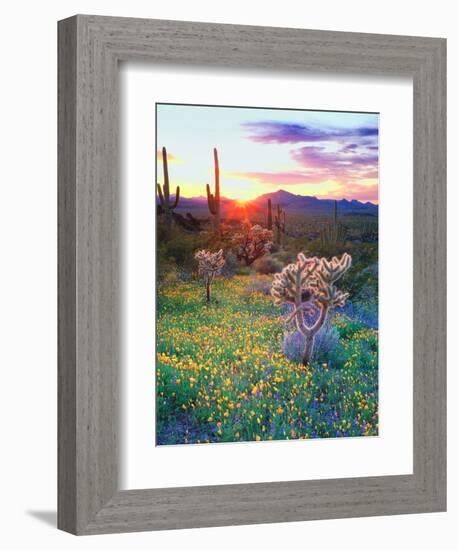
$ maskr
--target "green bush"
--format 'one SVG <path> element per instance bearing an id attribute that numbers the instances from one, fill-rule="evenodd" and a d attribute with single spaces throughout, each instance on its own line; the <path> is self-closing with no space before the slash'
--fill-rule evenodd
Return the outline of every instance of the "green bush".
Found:
<path id="1" fill-rule="evenodd" d="M 196 269 L 196 263 L 194 259 L 194 254 L 199 248 L 203 248 L 199 234 L 186 233 L 178 228 L 174 228 L 171 238 L 168 240 L 160 240 L 158 235 L 157 270 L 157 278 L 161 281 L 168 277 L 168 272 L 175 272 L 177 277 L 188 279 Z"/>
<path id="2" fill-rule="evenodd" d="M 271 256 L 265 256 L 256 260 L 253 265 L 257 273 L 266 275 L 280 272 L 282 269 L 282 263 Z"/>

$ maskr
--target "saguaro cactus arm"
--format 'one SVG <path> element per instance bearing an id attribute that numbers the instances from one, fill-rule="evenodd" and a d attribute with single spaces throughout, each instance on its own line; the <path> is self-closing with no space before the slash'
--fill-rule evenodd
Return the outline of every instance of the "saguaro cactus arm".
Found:
<path id="1" fill-rule="evenodd" d="M 157 188 L 158 194 L 160 201 L 161 206 L 164 208 L 165 201 L 164 196 L 162 191 L 161 186 L 158 182 L 157 184 Z"/>
<path id="2" fill-rule="evenodd" d="M 178 206 L 180 195 L 180 188 L 181 187 L 177 186 L 175 196 L 174 204 L 169 207 L 173 210 Z"/>
<path id="3" fill-rule="evenodd" d="M 157 182 L 157 187 L 160 203 L 164 211 L 167 213 L 172 210 L 174 210 L 178 206 L 180 195 L 180 187 L 178 186 L 176 187 L 175 198 L 173 203 L 170 202 L 170 188 L 168 168 L 167 153 L 166 148 L 163 146 L 162 151 L 163 168 L 164 182 L 162 186 Z"/>
<path id="4" fill-rule="evenodd" d="M 208 207 L 211 214 L 215 216 L 218 212 L 215 200 L 215 196 L 211 193 L 209 184 L 206 185 Z"/>

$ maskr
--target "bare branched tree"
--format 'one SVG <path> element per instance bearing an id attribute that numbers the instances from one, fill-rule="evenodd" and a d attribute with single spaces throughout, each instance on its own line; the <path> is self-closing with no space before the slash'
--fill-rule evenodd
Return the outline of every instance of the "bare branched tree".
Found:
<path id="1" fill-rule="evenodd" d="M 269 252 L 273 245 L 273 232 L 258 225 L 252 225 L 248 222 L 244 222 L 241 230 L 234 234 L 232 238 L 232 246 L 238 260 L 244 261 L 247 266 L 251 265 L 256 259 Z"/>

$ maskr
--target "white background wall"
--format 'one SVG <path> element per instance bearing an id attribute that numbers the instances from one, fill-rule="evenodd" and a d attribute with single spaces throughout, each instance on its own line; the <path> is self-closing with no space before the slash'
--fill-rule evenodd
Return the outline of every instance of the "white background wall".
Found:
<path id="1" fill-rule="evenodd" d="M 456 544 L 456 522 L 458 518 L 457 470 L 458 446 L 456 439 L 457 401 L 453 393 L 458 384 L 453 347 L 458 326 L 452 315 L 458 304 L 450 284 L 449 373 L 449 513 L 241 527 L 77 538 L 55 530 L 56 488 L 56 20 L 78 13 L 145 17 L 382 33 L 440 36 L 448 38 L 449 118 L 449 157 L 453 160 L 458 144 L 455 130 L 458 90 L 458 43 L 453 2 L 444 0 L 429 1 L 367 0 L 310 2 L 290 0 L 279 2 L 232 0 L 225 2 L 204 0 L 155 2 L 144 0 L 80 0 L 29 2 L 17 0 L 3 5 L 0 22 L 0 39 L 2 43 L 0 121 L 1 158 L 0 235 L 0 363 L 2 376 L 0 386 L 0 515 L 1 521 L 0 542 L 4 549 L 35 546 L 52 550 L 59 548 L 150 548 L 155 545 L 167 548 L 250 548 L 364 548 L 377 549 L 407 545 L 416 548 L 450 548 Z M 451 208 L 449 231 L 451 248 L 456 237 L 458 218 Z M 453 184 L 449 188 L 450 205 L 458 203 L 457 188 Z M 455 182 L 458 176 L 456 165 L 451 162 L 448 181 Z M 450 272 L 457 263 L 450 257 Z"/>

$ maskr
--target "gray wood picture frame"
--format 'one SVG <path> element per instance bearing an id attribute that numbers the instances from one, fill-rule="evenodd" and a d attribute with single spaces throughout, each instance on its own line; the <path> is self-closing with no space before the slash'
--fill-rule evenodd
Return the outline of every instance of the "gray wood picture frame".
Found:
<path id="1" fill-rule="evenodd" d="M 59 78 L 58 161 L 59 254 L 58 445 L 58 527 L 75 534 L 89 534 L 293 521 L 332 518 L 445 511 L 446 502 L 446 41 L 438 38 L 381 35 L 77 15 L 58 23 Z M 118 62 L 140 60 L 158 64 L 192 65 L 296 72 L 319 71 L 387 75 L 412 75 L 414 88 L 414 403 L 413 475 L 403 475 L 197 487 L 132 490 L 118 490 L 118 367 L 119 301 L 118 80 Z"/>

